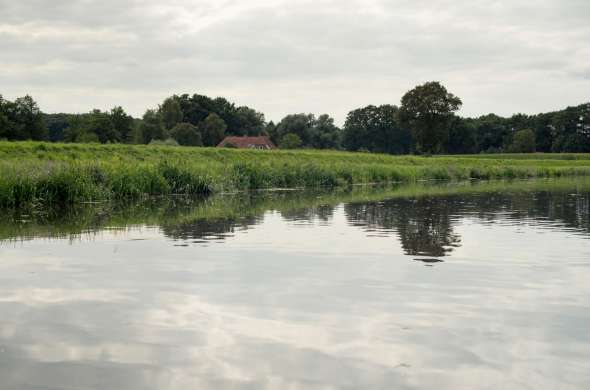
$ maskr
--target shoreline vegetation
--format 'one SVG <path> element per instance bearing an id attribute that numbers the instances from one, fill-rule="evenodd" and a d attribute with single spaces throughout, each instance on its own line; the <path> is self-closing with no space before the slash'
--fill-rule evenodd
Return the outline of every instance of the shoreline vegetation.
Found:
<path id="1" fill-rule="evenodd" d="M 344 203 L 351 204 L 384 201 L 394 199 L 420 199 L 434 196 L 452 197 L 456 196 L 495 193 L 509 194 L 517 199 L 531 199 L 526 196 L 517 197 L 534 191 L 553 193 L 590 190 L 590 177 L 549 179 L 446 182 L 425 182 L 405 184 L 341 187 L 334 189 L 318 189 L 295 191 L 255 192 L 243 192 L 235 194 L 220 194 L 206 198 L 185 196 L 152 197 L 143 199 L 93 203 L 83 203 L 67 206 L 57 204 L 47 207 L 16 208 L 6 212 L 4 219 L 0 221 L 0 241 L 25 240 L 37 237 L 78 239 L 86 236 L 90 237 L 101 229 L 122 230 L 145 226 L 160 226 L 167 231 L 180 231 L 182 226 L 192 226 L 204 221 L 214 222 L 224 231 L 230 226 L 252 223 L 269 211 L 281 213 L 284 217 L 304 215 L 321 215 L 324 209 Z M 214 225 L 209 225 L 215 233 Z"/>
<path id="2" fill-rule="evenodd" d="M 216 193 L 275 188 L 301 188 L 342 187 L 367 183 L 415 183 L 422 180 L 443 180 L 447 181 L 581 176 L 590 176 L 590 154 L 506 154 L 420 157 L 354 152 L 306 150 L 283 150 L 267 151 L 151 145 L 135 145 L 63 144 L 27 141 L 23 142 L 0 142 L 0 207 L 10 208 L 111 200 L 139 199 L 154 195 L 208 195 Z"/>
<path id="3" fill-rule="evenodd" d="M 590 153 L 590 102 L 568 107 L 561 110 L 530 115 L 519 113 L 504 117 L 491 113 L 477 117 L 464 117 L 458 114 L 463 103 L 460 97 L 450 92 L 439 82 L 431 81 L 415 87 L 404 94 L 398 105 L 390 103 L 360 107 L 349 111 L 341 127 L 330 114 L 296 113 L 288 114 L 276 123 L 267 120 L 264 113 L 247 106 L 240 106 L 223 97 L 214 98 L 197 94 L 171 95 L 154 108 L 146 110 L 141 118 L 134 118 L 118 105 L 109 110 L 94 109 L 86 113 L 44 113 L 33 98 L 28 95 L 11 101 L 0 95 L 0 140 L 21 141 L 25 140 L 76 143 L 181 145 L 179 146 L 216 146 L 228 136 L 266 136 L 280 149 L 312 149 L 357 151 L 401 155 L 477 154 L 518 153 Z"/>

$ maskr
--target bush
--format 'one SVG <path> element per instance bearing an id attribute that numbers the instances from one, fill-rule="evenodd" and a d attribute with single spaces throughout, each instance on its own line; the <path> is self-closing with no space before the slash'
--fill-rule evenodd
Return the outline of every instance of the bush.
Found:
<path id="1" fill-rule="evenodd" d="M 509 148 L 509 151 L 513 153 L 531 153 L 535 152 L 536 141 L 534 131 L 530 129 L 524 129 L 516 132 L 514 135 L 512 143 Z"/>
<path id="2" fill-rule="evenodd" d="M 301 139 L 297 134 L 291 133 L 287 133 L 281 140 L 280 144 L 280 148 L 285 149 L 296 149 L 300 147 L 302 143 Z"/>
<path id="3" fill-rule="evenodd" d="M 164 146 L 179 146 L 179 144 L 175 139 L 171 138 L 167 138 L 166 140 L 155 140 L 150 141 L 149 145 Z"/>
<path id="4" fill-rule="evenodd" d="M 187 146 L 203 146 L 202 137 L 197 127 L 189 123 L 180 123 L 171 129 L 170 133 L 171 137 L 175 139 L 180 145 Z"/>

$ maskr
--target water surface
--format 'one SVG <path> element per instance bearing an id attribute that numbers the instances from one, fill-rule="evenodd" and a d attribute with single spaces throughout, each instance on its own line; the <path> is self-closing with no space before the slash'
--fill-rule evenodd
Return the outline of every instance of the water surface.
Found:
<path id="1" fill-rule="evenodd" d="M 0 388 L 4 390 L 55 389 L 477 389 L 590 389 L 590 183 L 586 180 L 571 180 L 470 184 L 325 192 L 252 193 L 201 200 L 163 199 L 124 205 L 97 204 L 66 209 L 4 211 L 0 227 Z"/>

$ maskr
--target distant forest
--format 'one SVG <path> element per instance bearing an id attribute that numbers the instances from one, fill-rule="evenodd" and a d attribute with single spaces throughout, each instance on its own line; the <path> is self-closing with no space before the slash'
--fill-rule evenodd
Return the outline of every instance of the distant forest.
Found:
<path id="1" fill-rule="evenodd" d="M 298 114 L 288 115 L 279 122 L 266 121 L 263 114 L 249 107 L 236 105 L 224 98 L 213 98 L 196 94 L 175 95 L 166 99 L 155 109 L 148 109 L 142 118 L 133 118 L 119 105 L 108 111 L 95 110 L 82 114 L 44 114 L 30 95 L 10 101 L 0 96 L 0 140 L 33 140 L 57 142 L 159 144 L 197 146 L 216 146 L 226 135 L 268 135 L 279 147 L 287 149 L 305 148 L 376 152 L 392 154 L 461 154 L 515 152 L 590 152 L 590 102 L 558 111 L 534 115 L 516 114 L 508 118 L 490 114 L 474 118 L 465 118 L 455 115 L 463 103 L 438 82 L 430 82 L 416 87 L 404 95 L 400 105 L 371 105 L 353 110 L 348 115 L 343 128 L 337 127 L 330 115 Z"/>

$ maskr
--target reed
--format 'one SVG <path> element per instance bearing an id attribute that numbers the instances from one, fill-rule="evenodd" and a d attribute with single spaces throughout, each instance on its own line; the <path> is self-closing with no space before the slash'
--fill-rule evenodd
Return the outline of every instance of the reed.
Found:
<path id="1" fill-rule="evenodd" d="M 367 183 L 405 182 L 412 183 L 423 180 L 455 180 L 578 176 L 590 175 L 590 154 L 527 155 L 443 156 L 438 157 L 394 156 L 378 154 L 304 150 L 296 151 L 269 151 L 163 146 L 77 144 L 56 144 L 32 142 L 0 142 L 0 207 L 19 207 L 26 204 L 68 204 L 98 200 L 135 199 L 151 195 L 186 194 L 203 194 L 270 188 L 333 187 Z"/>

